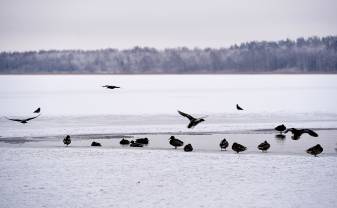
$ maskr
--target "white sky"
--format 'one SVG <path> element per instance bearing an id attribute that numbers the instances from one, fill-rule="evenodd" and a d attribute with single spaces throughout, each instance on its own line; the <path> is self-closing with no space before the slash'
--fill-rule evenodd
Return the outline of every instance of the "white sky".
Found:
<path id="1" fill-rule="evenodd" d="M 314 36 L 337 35 L 337 0 L 18 0 L 17 0 L 0 0 L 0 51 L 51 49 L 73 49 L 128 48 L 136 46 L 146 46 L 159 48 L 183 46 L 192 47 L 222 47 L 241 42 L 255 40 L 277 40 L 281 39 Z"/>

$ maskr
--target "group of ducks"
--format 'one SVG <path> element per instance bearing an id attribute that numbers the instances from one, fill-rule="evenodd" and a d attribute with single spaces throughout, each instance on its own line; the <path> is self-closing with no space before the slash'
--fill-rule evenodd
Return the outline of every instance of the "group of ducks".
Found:
<path id="1" fill-rule="evenodd" d="M 288 129 L 282 124 L 274 128 L 281 133 L 275 136 L 281 137 L 280 136 L 284 136 L 283 133 L 292 132 L 293 134 L 292 138 L 297 141 L 303 133 L 307 133 L 314 137 L 318 137 L 318 134 L 312 130 L 308 129 L 298 129 L 292 128 Z M 145 138 L 140 138 L 130 141 L 124 138 L 120 141 L 120 145 L 128 145 L 131 147 L 142 147 L 149 144 L 149 140 L 146 136 Z M 320 144 L 318 144 L 306 150 L 307 153 L 316 156 L 324 151 Z M 173 146 L 176 149 L 184 145 L 184 142 L 180 140 L 174 136 L 170 136 L 169 140 L 169 144 Z M 243 145 L 235 142 L 232 145 L 231 149 L 237 153 L 244 152 L 248 148 Z M 271 146 L 266 140 L 256 147 L 263 152 L 266 152 Z M 224 138 L 219 144 L 221 151 L 227 149 L 230 143 Z M 184 152 L 189 152 L 193 151 L 193 147 L 190 143 L 184 146 Z M 63 143 L 68 146 L 71 142 L 70 136 L 68 135 L 63 139 Z M 103 146 L 99 143 L 95 141 L 91 142 L 91 146 Z"/>

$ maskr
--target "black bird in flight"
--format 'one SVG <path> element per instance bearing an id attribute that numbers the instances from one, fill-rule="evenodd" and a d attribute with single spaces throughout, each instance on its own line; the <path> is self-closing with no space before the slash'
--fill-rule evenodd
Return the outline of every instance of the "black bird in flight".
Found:
<path id="1" fill-rule="evenodd" d="M 237 153 L 245 151 L 247 148 L 244 146 L 235 142 L 236 143 L 233 143 L 232 147 L 233 151 L 237 152 Z"/>
<path id="2" fill-rule="evenodd" d="M 228 141 L 224 138 L 220 143 L 219 145 L 221 149 L 222 152 L 222 149 L 226 150 L 226 149 L 229 145 Z"/>
<path id="3" fill-rule="evenodd" d="M 18 122 L 24 124 L 25 124 L 29 121 L 34 119 L 40 116 L 42 114 L 37 115 L 39 116 L 32 117 L 25 119 L 13 119 L 5 117 L 5 118 L 9 120 Z"/>
<path id="4" fill-rule="evenodd" d="M 40 107 L 36 109 L 33 113 L 40 113 L 41 110 Z"/>
<path id="5" fill-rule="evenodd" d="M 262 151 L 263 151 L 263 152 L 268 150 L 270 148 L 270 144 L 266 141 L 262 142 L 264 143 L 259 144 L 257 148 Z"/>
<path id="6" fill-rule="evenodd" d="M 315 157 L 319 154 L 323 152 L 323 149 L 321 145 L 319 144 L 316 145 L 306 150 L 307 153 L 315 156 Z"/>
<path id="7" fill-rule="evenodd" d="M 236 106 L 237 110 L 243 110 L 245 109 L 241 108 L 237 103 Z"/>
<path id="8" fill-rule="evenodd" d="M 190 122 L 187 127 L 188 128 L 192 128 L 199 124 L 200 123 L 206 120 L 203 119 L 207 117 L 207 116 L 199 118 L 196 118 L 186 113 L 182 112 L 178 110 L 178 113 L 183 116 L 189 119 L 190 121 Z"/>
<path id="9" fill-rule="evenodd" d="M 301 136 L 301 135 L 305 133 L 309 134 L 309 135 L 314 137 L 318 137 L 318 134 L 312 130 L 310 129 L 302 129 L 291 128 L 287 129 L 284 133 L 286 133 L 290 131 L 290 133 L 291 131 L 293 135 L 292 138 L 294 140 L 298 140 Z"/>
<path id="10" fill-rule="evenodd" d="M 108 88 L 106 89 L 111 89 L 120 88 L 120 87 L 112 85 L 105 85 L 101 87 L 103 87 Z"/>

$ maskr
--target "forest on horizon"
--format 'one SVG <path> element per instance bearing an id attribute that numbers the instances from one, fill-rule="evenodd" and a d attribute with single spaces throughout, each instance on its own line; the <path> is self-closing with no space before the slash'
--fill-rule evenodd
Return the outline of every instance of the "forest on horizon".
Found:
<path id="1" fill-rule="evenodd" d="M 0 74 L 94 74 L 168 74 L 233 73 L 337 73 L 337 36 L 327 36 L 323 37 L 298 38 L 294 40 L 289 39 L 277 41 L 253 41 L 231 46 L 227 48 L 195 48 L 191 49 L 186 47 L 171 48 L 160 50 L 154 48 L 144 47 L 135 47 L 131 49 L 120 50 L 111 48 L 98 50 L 47 50 L 20 52 L 0 52 Z"/>

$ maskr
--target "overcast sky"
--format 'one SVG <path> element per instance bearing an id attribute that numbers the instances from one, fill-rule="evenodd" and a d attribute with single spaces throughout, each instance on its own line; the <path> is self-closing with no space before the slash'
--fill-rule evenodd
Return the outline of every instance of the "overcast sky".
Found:
<path id="1" fill-rule="evenodd" d="M 73 49 L 128 48 L 136 46 L 146 46 L 159 48 L 183 46 L 192 47 L 226 47 L 235 43 L 254 40 L 277 40 L 281 39 L 314 36 L 337 35 L 337 0 L 0 0 L 0 51 L 51 49 Z"/>

